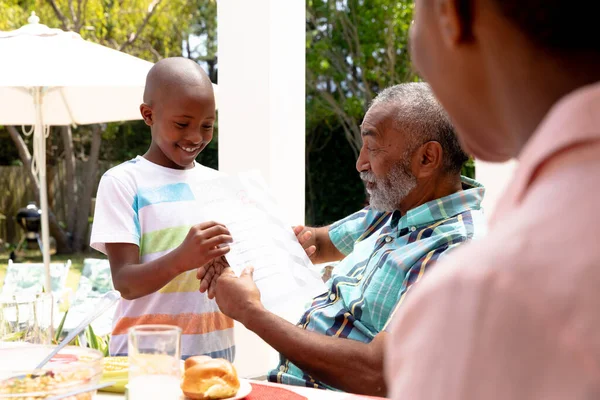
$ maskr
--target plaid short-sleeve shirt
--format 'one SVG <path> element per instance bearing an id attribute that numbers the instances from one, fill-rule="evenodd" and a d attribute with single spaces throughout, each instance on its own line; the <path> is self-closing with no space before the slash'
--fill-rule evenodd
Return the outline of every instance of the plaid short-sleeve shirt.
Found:
<path id="1" fill-rule="evenodd" d="M 330 238 L 339 251 L 346 256 L 336 267 L 331 278 L 327 283 L 329 291 L 315 298 L 299 322 L 298 327 L 326 335 L 369 343 L 378 333 L 386 330 L 389 321 L 412 285 L 420 279 L 425 271 L 450 250 L 472 238 L 482 234 L 485 226 L 481 206 L 485 189 L 478 183 L 463 176 L 463 191 L 429 202 L 411 210 L 402 216 L 398 211 L 391 213 L 373 211 L 368 207 L 332 225 L 329 231 Z M 280 383 L 321 388 L 332 388 L 314 379 L 282 355 L 278 368 L 269 373 L 269 380 Z"/>

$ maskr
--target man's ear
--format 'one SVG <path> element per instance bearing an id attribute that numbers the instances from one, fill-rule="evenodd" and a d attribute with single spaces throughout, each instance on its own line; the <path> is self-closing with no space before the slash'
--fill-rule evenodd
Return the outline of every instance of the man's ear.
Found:
<path id="1" fill-rule="evenodd" d="M 435 141 L 429 141 L 421 146 L 414 154 L 413 163 L 413 172 L 416 178 L 427 178 L 437 174 L 442 167 L 443 161 L 443 150 L 439 142 Z"/>
<path id="2" fill-rule="evenodd" d="M 152 108 L 148 105 L 144 103 L 143 102 L 140 106 L 140 111 L 144 121 L 148 126 L 152 126 L 153 124 L 153 113 Z"/>
<path id="3" fill-rule="evenodd" d="M 447 46 L 454 47 L 472 39 L 472 11 L 473 7 L 472 0 L 435 0 L 434 11 L 437 20 L 439 24 L 440 31 L 443 40 Z"/>

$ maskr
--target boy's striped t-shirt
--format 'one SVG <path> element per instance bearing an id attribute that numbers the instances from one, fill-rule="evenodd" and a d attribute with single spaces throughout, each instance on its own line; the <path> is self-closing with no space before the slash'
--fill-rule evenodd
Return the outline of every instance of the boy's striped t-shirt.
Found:
<path id="1" fill-rule="evenodd" d="M 180 245 L 193 225 L 209 219 L 197 205 L 196 201 L 202 194 L 195 189 L 195 183 L 219 177 L 218 171 L 197 164 L 190 170 L 177 170 L 159 166 L 139 156 L 134 159 L 112 168 L 103 175 L 98 190 L 91 239 L 91 247 L 106 254 L 105 243 L 131 243 L 139 246 L 141 263 L 146 263 L 160 258 Z M 233 361 L 235 352 L 233 332 L 233 321 L 220 312 L 214 300 L 209 300 L 206 295 L 199 292 L 199 282 L 196 278 L 196 270 L 191 270 L 180 275 L 155 293 L 133 300 L 122 299 L 118 305 L 114 320 L 110 349 L 111 355 L 127 355 L 127 332 L 130 327 L 142 324 L 169 324 L 179 326 L 182 330 L 182 357 L 204 354 Z"/>

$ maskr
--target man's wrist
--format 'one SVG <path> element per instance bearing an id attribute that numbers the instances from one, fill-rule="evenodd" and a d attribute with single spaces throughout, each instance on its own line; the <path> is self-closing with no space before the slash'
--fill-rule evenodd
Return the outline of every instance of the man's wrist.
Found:
<path id="1" fill-rule="evenodd" d="M 256 326 L 260 324 L 261 317 L 268 312 L 260 301 L 254 301 L 248 303 L 242 310 L 240 314 L 240 318 L 236 319 L 245 326 L 249 330 L 253 331 Z"/>

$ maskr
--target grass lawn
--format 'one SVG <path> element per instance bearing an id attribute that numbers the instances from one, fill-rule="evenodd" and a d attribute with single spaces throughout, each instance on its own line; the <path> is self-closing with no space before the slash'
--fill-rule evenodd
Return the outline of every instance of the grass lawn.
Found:
<path id="1" fill-rule="evenodd" d="M 83 266 L 83 262 L 85 258 L 106 258 L 103 254 L 96 252 L 91 253 L 79 253 L 67 255 L 55 255 L 51 256 L 51 262 L 65 262 L 70 259 L 71 261 L 71 267 L 67 279 L 66 286 L 72 289 L 72 293 L 75 293 L 77 289 Z M 0 288 L 4 283 L 4 278 L 8 264 L 9 253 L 0 253 Z M 41 257 L 37 258 L 31 257 L 33 258 L 21 259 L 17 261 L 25 263 L 39 263 L 43 262 Z"/>

